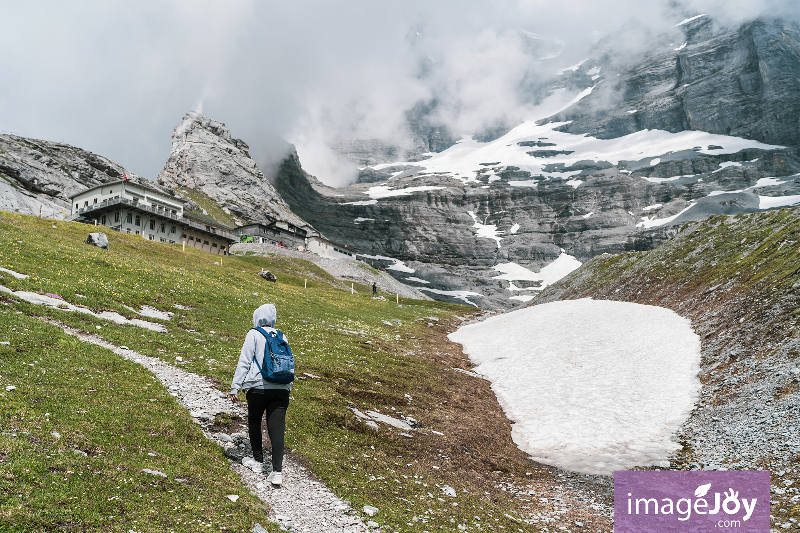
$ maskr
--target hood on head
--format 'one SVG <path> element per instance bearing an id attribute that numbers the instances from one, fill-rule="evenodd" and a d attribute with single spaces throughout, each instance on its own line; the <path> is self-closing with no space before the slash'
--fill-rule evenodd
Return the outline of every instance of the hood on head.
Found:
<path id="1" fill-rule="evenodd" d="M 276 307 L 272 304 L 265 304 L 256 309 L 253 315 L 253 327 L 263 327 L 265 326 L 274 328 L 276 323 L 277 315 Z"/>

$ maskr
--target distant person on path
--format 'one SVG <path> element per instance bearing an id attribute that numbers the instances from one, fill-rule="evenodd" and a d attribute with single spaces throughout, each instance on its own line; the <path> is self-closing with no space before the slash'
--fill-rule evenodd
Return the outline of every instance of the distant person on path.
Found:
<path id="1" fill-rule="evenodd" d="M 235 403 L 239 401 L 237 394 L 241 390 L 245 391 L 248 409 L 248 418 L 249 436 L 254 459 L 259 462 L 264 463 L 262 443 L 261 422 L 265 412 L 267 416 L 267 428 L 272 447 L 272 471 L 266 480 L 279 487 L 282 483 L 282 464 L 284 451 L 285 419 L 292 383 L 282 384 L 269 382 L 264 379 L 259 368 L 264 366 L 263 360 L 266 343 L 265 336 L 255 329 L 250 329 L 246 335 L 231 386 L 230 398 Z M 275 327 L 277 316 L 276 307 L 272 304 L 264 304 L 253 313 L 253 328 L 260 327 L 268 333 L 276 331 Z M 284 333 L 283 338 L 289 343 Z M 257 357 L 258 365 L 253 359 Z"/>
<path id="2" fill-rule="evenodd" d="M 377 289 L 376 282 L 373 282 L 372 288 L 372 292 L 374 296 L 377 295 Z"/>

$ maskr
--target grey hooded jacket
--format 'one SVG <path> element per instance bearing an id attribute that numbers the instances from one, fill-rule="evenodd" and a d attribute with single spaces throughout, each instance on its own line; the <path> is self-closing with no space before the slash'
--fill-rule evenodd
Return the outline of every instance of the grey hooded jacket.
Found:
<path id="1" fill-rule="evenodd" d="M 277 384 L 263 380 L 257 365 L 253 362 L 254 356 L 258 358 L 258 363 L 263 367 L 263 359 L 266 341 L 263 335 L 257 331 L 251 329 L 248 332 L 243 344 L 231 387 L 231 394 L 237 394 L 239 390 L 260 389 L 278 389 L 291 390 L 293 384 Z M 274 330 L 277 317 L 276 307 L 272 304 L 264 304 L 253 313 L 253 327 L 260 327 L 269 332 Z M 288 338 L 284 333 L 283 338 L 288 342 Z"/>

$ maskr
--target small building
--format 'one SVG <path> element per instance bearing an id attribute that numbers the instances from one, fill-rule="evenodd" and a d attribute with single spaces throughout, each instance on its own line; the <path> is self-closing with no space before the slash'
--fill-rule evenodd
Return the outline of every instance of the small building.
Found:
<path id="1" fill-rule="evenodd" d="M 322 256 L 332 257 L 333 258 L 356 259 L 357 252 L 349 247 L 335 243 L 319 236 L 312 236 L 307 239 L 308 243 L 306 247 L 309 251 Z"/>
<path id="2" fill-rule="evenodd" d="M 268 224 L 258 223 L 241 226 L 236 228 L 236 231 L 239 235 L 239 242 L 247 242 L 273 244 L 281 244 L 289 248 L 306 247 L 306 239 L 311 233 L 311 227 L 302 228 L 282 220 L 274 220 Z"/>
<path id="3" fill-rule="evenodd" d="M 72 220 L 105 226 L 113 230 L 141 236 L 149 240 L 172 243 L 180 243 L 215 254 L 227 254 L 230 244 L 238 240 L 231 232 L 231 228 L 215 223 L 193 217 L 185 213 L 183 201 L 167 195 L 143 185 L 125 180 L 95 186 L 70 197 L 72 209 Z"/>

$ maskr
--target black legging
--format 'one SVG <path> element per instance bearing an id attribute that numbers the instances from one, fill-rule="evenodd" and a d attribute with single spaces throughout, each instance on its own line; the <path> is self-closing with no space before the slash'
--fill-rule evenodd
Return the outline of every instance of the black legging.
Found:
<path id="1" fill-rule="evenodd" d="M 273 471 L 281 472 L 284 451 L 285 417 L 289 402 L 289 391 L 282 389 L 251 389 L 247 394 L 249 435 L 252 448 L 254 452 L 262 451 L 263 447 L 262 443 L 261 422 L 265 410 L 267 414 L 267 425 L 268 433 L 272 446 L 272 461 Z"/>

